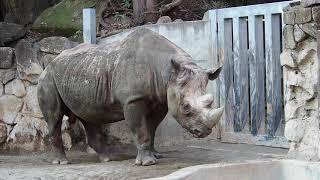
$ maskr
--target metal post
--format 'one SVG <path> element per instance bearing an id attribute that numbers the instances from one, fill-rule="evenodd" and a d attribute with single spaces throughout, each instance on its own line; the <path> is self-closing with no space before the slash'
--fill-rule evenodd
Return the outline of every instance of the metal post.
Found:
<path id="1" fill-rule="evenodd" d="M 83 37 L 84 43 L 96 44 L 96 12 L 94 8 L 85 8 L 87 9 L 83 9 Z"/>

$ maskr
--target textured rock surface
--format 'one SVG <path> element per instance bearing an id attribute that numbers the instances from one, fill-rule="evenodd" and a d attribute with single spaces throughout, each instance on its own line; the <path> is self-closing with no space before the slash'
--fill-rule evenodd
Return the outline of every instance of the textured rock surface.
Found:
<path id="1" fill-rule="evenodd" d="M 15 68 L 11 68 L 13 69 L 0 69 L 0 81 L 2 84 L 6 84 L 7 83 L 17 77 L 16 76 L 17 73 Z"/>
<path id="2" fill-rule="evenodd" d="M 44 11 L 41 14 L 35 21 L 32 28 L 35 30 L 42 32 L 48 32 L 48 31 L 60 34 L 67 36 L 71 35 L 77 31 L 82 29 L 82 9 L 84 8 L 93 7 L 97 4 L 97 0 L 61 0 L 61 2 L 52 7 L 48 8 Z M 97 11 L 98 13 L 98 8 Z"/>
<path id="3" fill-rule="evenodd" d="M 299 7 L 294 10 L 295 14 L 295 23 L 297 24 L 301 24 L 310 22 L 312 19 L 312 9 L 310 8 L 305 8 Z"/>
<path id="4" fill-rule="evenodd" d="M 294 11 L 286 11 L 285 13 L 284 11 L 283 17 L 284 23 L 290 25 L 294 25 L 295 18 L 295 14 Z"/>
<path id="5" fill-rule="evenodd" d="M 0 22 L 0 45 L 4 45 L 6 43 L 11 42 L 15 40 L 17 40 L 25 35 L 26 31 L 26 28 L 22 25 L 12 23 Z"/>
<path id="6" fill-rule="evenodd" d="M 37 99 L 37 85 L 38 79 L 44 68 L 61 52 L 66 49 L 74 47 L 77 43 L 70 41 L 66 38 L 62 37 L 49 37 L 36 42 L 25 39 L 19 41 L 14 48 L 6 47 L 0 47 L 0 146 L 0 150 L 7 150 L 13 152 L 40 151 L 45 149 L 44 138 L 47 133 L 47 125 L 43 118 Z M 78 132 L 78 129 L 74 130 L 71 127 L 71 131 L 64 135 L 65 145 L 68 150 L 72 147 L 72 143 L 78 142 L 80 141 L 74 141 L 75 138 L 81 137 L 84 145 L 87 146 L 84 131 Z"/>
<path id="7" fill-rule="evenodd" d="M 44 68 L 53 60 L 57 57 L 57 55 L 47 54 L 43 56 L 42 56 L 40 60 L 40 62 L 43 68 Z"/>
<path id="8" fill-rule="evenodd" d="M 316 24 L 314 23 L 308 23 L 304 24 L 300 24 L 299 27 L 307 34 L 315 38 L 316 38 Z"/>
<path id="9" fill-rule="evenodd" d="M 296 45 L 294 34 L 294 29 L 293 25 L 286 25 L 284 28 L 284 32 L 283 32 L 285 44 L 285 47 L 289 49 L 293 49 L 297 46 Z"/>
<path id="10" fill-rule="evenodd" d="M 13 60 L 14 50 L 12 48 L 8 47 L 0 47 L 0 69 L 7 69 L 11 68 L 13 64 Z"/>
<path id="11" fill-rule="evenodd" d="M 0 95 L 1 97 L 4 93 L 4 86 L 1 82 L 0 84 Z"/>
<path id="12" fill-rule="evenodd" d="M 22 40 L 16 45 L 15 49 L 17 65 L 18 74 L 20 79 L 29 81 L 30 82 L 34 84 L 37 84 L 38 78 L 42 72 L 43 70 L 39 63 L 37 58 L 38 48 L 34 47 L 32 43 L 27 40 Z"/>
<path id="13" fill-rule="evenodd" d="M 40 49 L 43 52 L 54 54 L 59 54 L 64 50 L 69 49 L 74 47 L 79 44 L 78 43 L 70 41 L 67 38 L 63 37 L 50 37 L 42 39 L 39 43 Z"/>
<path id="14" fill-rule="evenodd" d="M 47 126 L 46 122 L 42 119 L 41 119 L 24 114 L 19 113 L 15 120 L 15 125 L 12 130 L 8 136 L 8 146 L 12 149 L 21 149 L 27 151 L 31 151 L 44 150 L 45 147 L 43 138 L 48 134 Z"/>
<path id="15" fill-rule="evenodd" d="M 317 57 L 316 27 L 314 22 L 309 22 L 310 18 L 310 8 L 305 9 L 300 6 L 291 9 L 287 12 L 295 12 L 296 23 L 305 23 L 303 24 L 294 24 L 294 39 L 298 42 L 294 47 L 291 36 L 286 35 L 284 40 L 286 49 L 281 55 L 281 65 L 283 66 L 284 82 L 285 121 L 286 119 L 285 136 L 290 141 L 290 148 L 288 156 L 294 158 L 306 160 L 320 160 L 320 145 L 319 143 L 320 135 L 318 114 L 319 108 L 318 103 L 318 91 L 317 93 L 318 73 L 319 65 Z M 286 27 L 285 34 L 291 33 L 291 29 Z M 287 27 L 292 27 L 291 22 L 287 22 Z M 302 33 L 299 28 L 303 31 Z"/>
<path id="16" fill-rule="evenodd" d="M 320 3 L 320 1 L 318 0 L 301 0 L 301 4 L 305 7 L 307 7 L 315 5 L 319 5 Z"/>
<path id="17" fill-rule="evenodd" d="M 306 33 L 299 27 L 300 26 L 296 24 L 295 26 L 294 24 L 294 38 L 296 42 L 299 42 L 303 40 L 307 37 Z"/>
<path id="18" fill-rule="evenodd" d="M 320 22 L 320 6 L 315 6 L 317 7 L 313 7 L 312 10 L 312 14 L 314 22 L 319 24 Z"/>
<path id="19" fill-rule="evenodd" d="M 175 19 L 174 22 L 183 22 L 183 20 L 181 19 Z"/>
<path id="20" fill-rule="evenodd" d="M 281 62 L 280 62 L 282 66 L 287 66 L 292 68 L 296 67 L 296 62 L 293 57 L 292 54 L 292 52 L 290 51 L 284 51 L 281 55 L 281 59 L 280 57 Z"/>
<path id="21" fill-rule="evenodd" d="M 7 129 L 6 125 L 2 122 L 0 122 L 0 144 L 4 143 L 6 141 L 7 137 Z"/>
<path id="22" fill-rule="evenodd" d="M 12 95 L 5 95 L 0 97 L 0 119 L 7 124 L 13 124 L 18 113 L 21 109 L 23 103 L 22 100 Z"/>
<path id="23" fill-rule="evenodd" d="M 18 97 L 22 97 L 26 95 L 26 91 L 24 85 L 22 81 L 18 79 L 14 79 L 16 80 L 11 81 L 7 84 L 5 86 L 5 94 L 9 94 L 14 95 Z"/>
<path id="24" fill-rule="evenodd" d="M 172 19 L 168 16 L 161 16 L 157 21 L 156 23 L 158 24 L 161 23 L 168 23 L 172 22 Z"/>
<path id="25" fill-rule="evenodd" d="M 23 113 L 28 114 L 34 117 L 42 118 L 43 116 L 39 106 L 37 95 L 37 86 L 35 86 L 31 85 L 33 86 L 28 86 L 26 89 L 27 93 L 25 97 L 23 98 L 24 102 L 24 107 L 23 105 L 22 111 Z"/>

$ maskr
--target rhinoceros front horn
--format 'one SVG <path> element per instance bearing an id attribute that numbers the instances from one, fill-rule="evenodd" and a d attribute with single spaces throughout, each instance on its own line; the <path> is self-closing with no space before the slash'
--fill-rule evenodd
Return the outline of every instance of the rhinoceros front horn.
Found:
<path id="1" fill-rule="evenodd" d="M 214 109 L 210 110 L 207 115 L 207 119 L 204 123 L 207 127 L 211 129 L 212 128 L 218 123 L 221 118 L 222 115 L 224 110 L 224 107 L 220 107 L 222 108 Z"/>

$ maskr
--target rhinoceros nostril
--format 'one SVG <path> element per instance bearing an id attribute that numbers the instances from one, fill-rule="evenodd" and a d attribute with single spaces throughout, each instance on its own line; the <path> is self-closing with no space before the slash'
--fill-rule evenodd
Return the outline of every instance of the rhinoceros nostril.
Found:
<path id="1" fill-rule="evenodd" d="M 197 136 L 201 136 L 201 134 L 202 134 L 200 130 L 196 129 L 193 129 L 192 133 L 193 131 L 193 135 L 194 134 Z"/>

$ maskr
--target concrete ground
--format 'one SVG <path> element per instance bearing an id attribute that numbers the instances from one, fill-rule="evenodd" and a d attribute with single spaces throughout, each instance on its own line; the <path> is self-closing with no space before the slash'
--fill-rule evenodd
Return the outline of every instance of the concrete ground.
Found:
<path id="1" fill-rule="evenodd" d="M 232 162 L 236 162 L 248 160 L 275 158 L 284 158 L 287 151 L 286 149 L 240 144 L 228 144 L 216 142 L 205 143 L 193 143 L 189 146 L 183 146 L 163 147 L 158 149 L 164 156 L 157 165 L 145 167 L 133 165 L 134 161 L 133 154 L 125 154 L 127 160 L 106 162 L 103 163 L 97 162 L 97 157 L 86 153 L 76 152 L 69 152 L 68 156 L 72 163 L 67 165 L 52 165 L 45 161 L 47 154 L 35 155 L 14 156 L 4 155 L 0 155 L 0 179 L 39 179 L 43 180 L 52 179 L 84 179 L 131 180 L 163 176 L 185 167 L 195 165 L 211 163 Z"/>

